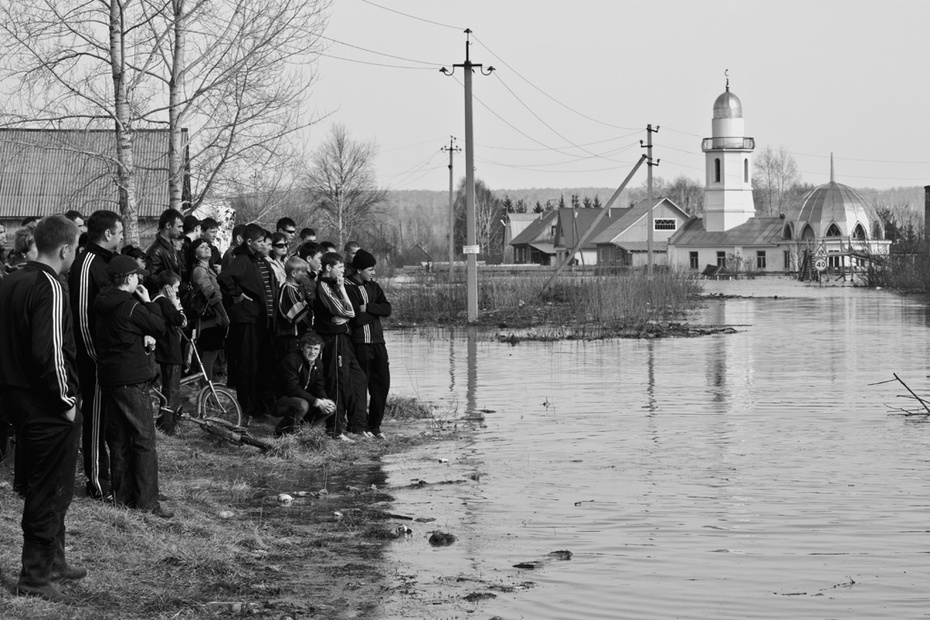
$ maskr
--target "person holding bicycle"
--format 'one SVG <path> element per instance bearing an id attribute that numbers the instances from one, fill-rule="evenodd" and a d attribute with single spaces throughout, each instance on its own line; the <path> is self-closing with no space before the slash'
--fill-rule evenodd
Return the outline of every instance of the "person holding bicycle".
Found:
<path id="1" fill-rule="evenodd" d="M 278 365 L 274 382 L 275 404 L 274 415 L 283 417 L 275 429 L 275 437 L 296 432 L 302 424 L 308 424 L 312 427 L 321 426 L 336 410 L 336 403 L 327 397 L 324 385 L 323 373 L 319 366 L 318 361 L 323 342 L 322 338 L 314 332 L 308 332 L 301 337 L 298 343 L 298 350 L 287 354 Z"/>

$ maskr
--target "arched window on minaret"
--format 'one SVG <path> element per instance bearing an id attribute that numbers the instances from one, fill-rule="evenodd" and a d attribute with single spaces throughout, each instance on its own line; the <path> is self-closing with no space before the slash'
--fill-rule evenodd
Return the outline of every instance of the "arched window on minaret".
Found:
<path id="1" fill-rule="evenodd" d="M 714 182 L 719 183 L 721 180 L 721 162 L 719 158 L 715 158 L 714 163 Z"/>
<path id="2" fill-rule="evenodd" d="M 749 177 L 749 161 L 747 157 L 745 160 L 744 158 L 744 183 L 748 183 L 750 182 Z"/>
<path id="3" fill-rule="evenodd" d="M 853 234 L 853 238 L 860 240 L 866 240 L 866 235 L 865 230 L 861 224 L 856 224 Z"/>
<path id="4" fill-rule="evenodd" d="M 791 240 L 792 238 L 792 229 L 790 224 L 786 224 L 784 230 L 783 236 L 785 240 Z"/>
<path id="5" fill-rule="evenodd" d="M 826 237 L 839 237 L 843 235 L 836 223 L 832 223 L 828 229 L 826 233 Z"/>

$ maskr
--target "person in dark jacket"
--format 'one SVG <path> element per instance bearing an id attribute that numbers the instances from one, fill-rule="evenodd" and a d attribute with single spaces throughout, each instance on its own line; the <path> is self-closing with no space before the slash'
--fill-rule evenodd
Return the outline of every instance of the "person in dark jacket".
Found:
<path id="1" fill-rule="evenodd" d="M 91 214 L 87 221 L 88 244 L 75 260 L 69 274 L 70 303 L 75 325 L 75 338 L 77 346 L 77 359 L 81 388 L 81 410 L 84 417 L 82 432 L 82 452 L 87 494 L 93 499 L 104 500 L 110 497 L 109 458 L 101 409 L 100 390 L 97 379 L 97 354 L 94 342 L 95 317 L 93 307 L 97 294 L 109 284 L 110 279 L 107 273 L 107 265 L 123 241 L 123 225 L 118 214 L 108 210 L 100 210 Z"/>
<path id="2" fill-rule="evenodd" d="M 154 279 L 161 271 L 170 270 L 180 275 L 184 273 L 185 266 L 183 256 L 174 246 L 173 241 L 180 240 L 183 235 L 183 216 L 178 210 L 169 208 L 162 212 L 158 224 L 158 232 L 155 239 L 146 251 L 146 269 L 149 274 L 149 278 L 145 283 L 151 292 L 157 291 Z"/>
<path id="3" fill-rule="evenodd" d="M 324 343 L 321 354 L 327 392 L 338 405 L 332 424 L 333 438 L 343 441 L 354 442 L 356 438 L 363 438 L 367 426 L 366 419 L 364 391 L 367 380 L 356 359 L 349 335 L 348 323 L 355 315 L 345 287 L 343 258 L 337 253 L 332 252 L 322 255 L 322 270 L 318 281 L 314 306 L 314 329 L 322 338 Z"/>
<path id="4" fill-rule="evenodd" d="M 266 397 L 265 390 L 269 385 L 274 368 L 273 349 L 273 329 L 277 291 L 277 282 L 265 257 L 268 251 L 264 241 L 266 232 L 257 224 L 248 224 L 243 234 L 245 241 L 234 252 L 234 258 L 228 267 L 224 268 L 218 278 L 230 322 L 230 328 L 227 340 L 228 385 L 236 389 L 237 397 L 246 420 L 265 415 Z"/>
<path id="5" fill-rule="evenodd" d="M 78 246 L 79 231 L 73 222 L 62 216 L 51 216 L 41 220 L 34 228 L 38 257 L 3 279 L 0 289 L 0 392 L 4 408 L 16 429 L 17 451 L 24 457 L 15 463 L 24 483 L 22 567 L 16 587 L 17 593 L 36 596 L 60 603 L 74 602 L 53 585 L 52 579 L 79 579 L 86 576 L 86 570 L 68 565 L 65 556 L 65 516 L 72 500 L 82 417 L 78 405 L 78 376 L 72 318 L 66 293 L 59 277 L 72 266 Z"/>
<path id="6" fill-rule="evenodd" d="M 167 270 L 160 273 L 156 278 L 158 293 L 152 301 L 158 305 L 166 327 L 164 335 L 157 340 L 154 353 L 156 362 L 159 367 L 159 386 L 163 396 L 167 399 L 167 406 L 172 412 L 176 412 L 181 403 L 180 384 L 182 368 L 184 361 L 181 330 L 187 326 L 188 322 L 182 308 L 179 296 L 181 277 L 172 271 Z M 163 413 L 156 422 L 156 426 L 167 434 L 174 435 L 176 422 L 174 416 Z"/>
<path id="7" fill-rule="evenodd" d="M 99 361 L 99 380 L 102 388 L 104 412 L 107 423 L 108 440 L 111 450 L 111 481 L 115 504 L 152 512 L 163 519 L 174 515 L 159 504 L 158 469 L 153 413 L 148 388 L 155 375 L 153 353 L 156 341 L 165 333 L 165 325 L 158 304 L 152 302 L 146 288 L 139 282 L 149 274 L 138 266 L 133 258 L 120 255 L 112 258 L 108 266 L 112 284 L 98 294 L 94 307 L 97 316 L 96 333 Z"/>
<path id="8" fill-rule="evenodd" d="M 318 363 L 322 340 L 315 332 L 309 332 L 301 337 L 298 344 L 298 350 L 288 354 L 279 362 L 274 380 L 275 404 L 275 416 L 283 416 L 275 430 L 276 437 L 295 432 L 303 422 L 313 426 L 321 426 L 336 410 L 336 405 L 326 394 L 322 372 Z"/>
<path id="9" fill-rule="evenodd" d="M 392 307 L 378 283 L 374 281 L 376 260 L 373 255 L 362 249 L 358 249 L 353 259 L 354 273 L 347 281 L 346 290 L 353 306 L 354 316 L 349 322 L 352 341 L 356 358 L 367 379 L 367 392 L 369 397 L 367 423 L 367 432 L 376 438 L 385 439 L 381 429 L 390 383 L 389 361 L 380 318 L 391 316 Z"/>

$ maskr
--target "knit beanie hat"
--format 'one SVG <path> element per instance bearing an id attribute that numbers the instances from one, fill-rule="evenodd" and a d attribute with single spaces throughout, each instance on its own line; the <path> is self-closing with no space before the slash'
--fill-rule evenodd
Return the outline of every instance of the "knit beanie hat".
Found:
<path id="1" fill-rule="evenodd" d="M 352 267 L 360 271 L 376 265 L 376 260 L 372 254 L 362 249 L 359 249 L 354 256 L 352 263 Z"/>

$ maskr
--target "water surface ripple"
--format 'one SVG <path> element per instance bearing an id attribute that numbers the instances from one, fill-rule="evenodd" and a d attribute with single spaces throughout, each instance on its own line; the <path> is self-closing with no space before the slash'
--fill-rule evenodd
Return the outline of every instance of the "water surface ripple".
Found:
<path id="1" fill-rule="evenodd" d="M 890 618 L 930 618 L 930 424 L 889 414 L 886 403 L 905 405 L 899 385 L 868 386 L 899 374 L 916 390 L 928 393 L 928 314 L 924 303 L 877 290 L 825 289 L 781 299 L 734 299 L 710 301 L 698 321 L 742 326 L 736 334 L 687 339 L 501 344 L 472 332 L 392 333 L 389 341 L 394 389 L 450 405 L 462 415 L 493 409 L 459 442 L 387 461 L 388 483 L 399 487 L 415 477 L 435 481 L 475 472 L 479 481 L 395 493 L 397 511 L 436 518 L 435 527 L 460 536 L 454 546 L 432 550 L 421 535 L 390 550 L 395 566 L 435 578 L 478 575 L 487 580 L 532 581 L 536 586 L 479 603 L 481 617 L 522 618 Z M 571 561 L 547 563 L 533 572 L 511 567 L 561 548 L 574 552 Z"/>

